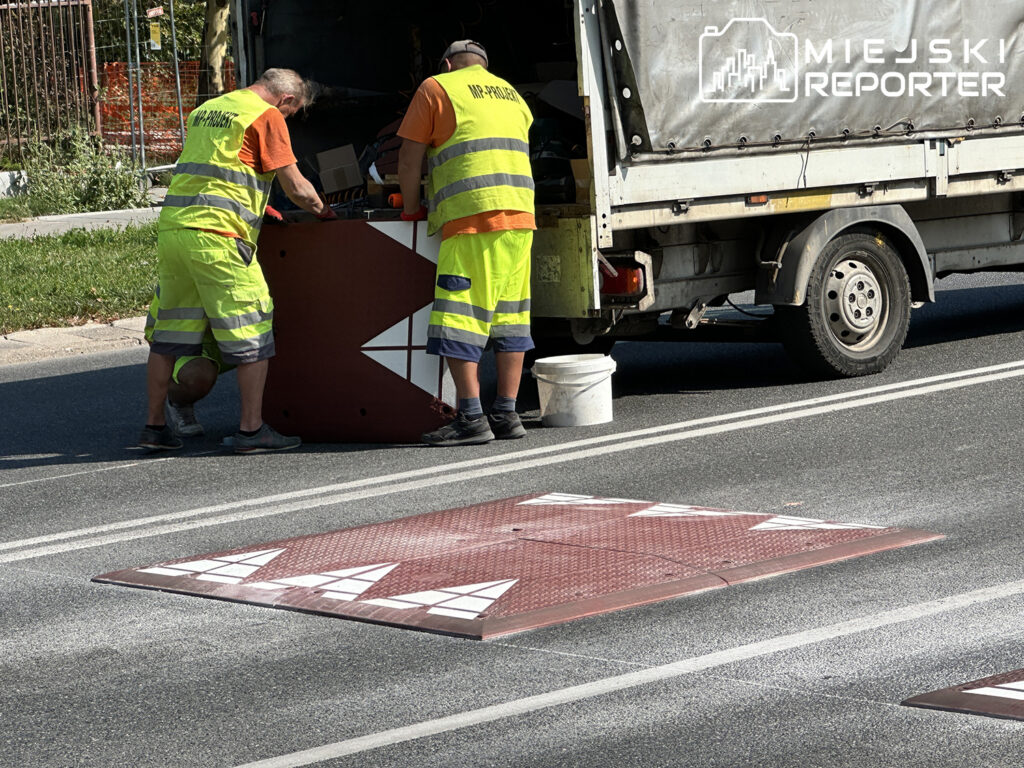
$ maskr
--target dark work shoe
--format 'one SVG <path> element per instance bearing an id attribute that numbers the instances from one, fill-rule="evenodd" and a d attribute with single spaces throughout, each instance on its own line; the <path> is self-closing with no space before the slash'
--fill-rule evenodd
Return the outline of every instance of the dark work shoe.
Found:
<path id="1" fill-rule="evenodd" d="M 165 418 L 176 434 L 182 437 L 190 437 L 204 435 L 204 429 L 195 416 L 193 405 L 175 405 L 168 398 L 165 402 Z"/>
<path id="2" fill-rule="evenodd" d="M 460 413 L 453 421 L 433 432 L 423 434 L 422 439 L 427 445 L 443 447 L 465 445 L 473 445 L 486 443 L 496 439 L 491 430 L 487 418 L 482 416 L 476 419 L 470 419 Z"/>
<path id="3" fill-rule="evenodd" d="M 151 451 L 164 450 L 176 450 L 183 447 L 182 441 L 176 436 L 171 428 L 165 425 L 160 429 L 154 429 L 147 427 L 142 430 L 138 442 L 138 446 Z"/>
<path id="4" fill-rule="evenodd" d="M 499 440 L 508 439 L 518 439 L 526 436 L 527 433 L 521 422 L 519 415 L 514 411 L 498 411 L 488 414 L 488 421 L 495 438 Z"/>
<path id="5" fill-rule="evenodd" d="M 268 424 L 264 423 L 255 435 L 249 436 L 237 433 L 232 437 L 231 444 L 236 454 L 251 454 L 292 449 L 301 445 L 301 438 L 281 435 L 271 428 Z"/>

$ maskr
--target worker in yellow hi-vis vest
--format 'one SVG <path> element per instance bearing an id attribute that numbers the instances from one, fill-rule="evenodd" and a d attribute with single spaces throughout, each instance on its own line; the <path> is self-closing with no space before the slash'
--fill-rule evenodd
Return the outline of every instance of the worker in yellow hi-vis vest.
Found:
<path id="1" fill-rule="evenodd" d="M 428 219 L 428 234 L 442 233 L 433 308 L 429 322 L 427 352 L 445 357 L 457 388 L 458 414 L 452 422 L 422 437 L 428 445 L 443 446 L 477 444 L 496 439 L 522 438 L 526 433 L 515 410 L 525 353 L 534 347 L 530 332 L 530 254 L 534 228 L 534 190 L 529 153 L 530 110 L 512 85 L 489 72 L 487 51 L 477 42 L 466 40 L 451 44 L 442 58 L 442 73 L 424 81 L 415 94 L 397 134 L 404 139 L 399 156 L 399 179 L 404 201 L 403 220 Z M 497 397 L 486 419 L 480 402 L 478 363 L 489 340 L 495 349 L 498 375 Z M 420 204 L 420 176 L 425 155 L 428 163 L 428 209 Z"/>
<path id="2" fill-rule="evenodd" d="M 256 242 L 275 174 L 287 196 L 299 207 L 324 219 L 336 217 L 298 170 L 285 119 L 311 104 L 311 85 L 291 69 L 268 69 L 254 84 L 205 102 L 189 115 L 186 141 L 161 211 L 158 228 L 159 276 L 159 301 L 149 333 L 151 344 L 147 370 L 148 417 L 138 445 L 149 450 L 178 449 L 183 443 L 166 422 L 165 411 L 176 360 L 186 356 L 201 356 L 207 330 L 212 333 L 224 365 L 236 365 L 241 404 L 240 431 L 232 438 L 235 452 L 252 453 L 293 448 L 301 444 L 300 438 L 282 436 L 262 421 L 262 400 L 269 359 L 275 352 L 272 331 L 273 303 L 256 254 Z"/>

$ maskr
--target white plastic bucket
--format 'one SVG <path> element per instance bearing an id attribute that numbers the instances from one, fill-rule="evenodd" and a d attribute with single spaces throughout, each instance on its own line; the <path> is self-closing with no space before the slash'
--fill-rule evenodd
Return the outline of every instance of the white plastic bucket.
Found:
<path id="1" fill-rule="evenodd" d="M 616 362 L 609 356 L 598 354 L 577 354 L 538 359 L 533 365 L 532 374 L 537 381 L 542 422 L 545 426 L 558 427 L 581 426 L 605 423 L 612 421 L 611 375 L 616 368 Z"/>

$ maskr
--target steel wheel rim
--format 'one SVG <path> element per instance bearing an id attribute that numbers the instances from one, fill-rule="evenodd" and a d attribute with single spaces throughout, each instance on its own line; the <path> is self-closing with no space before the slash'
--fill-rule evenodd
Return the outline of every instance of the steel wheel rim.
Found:
<path id="1" fill-rule="evenodd" d="M 875 274 L 877 267 L 869 254 L 859 251 L 838 260 L 831 267 L 823 290 L 823 306 L 825 318 L 835 344 L 852 351 L 863 351 L 871 348 L 883 334 L 888 324 L 890 303 L 888 285 Z"/>

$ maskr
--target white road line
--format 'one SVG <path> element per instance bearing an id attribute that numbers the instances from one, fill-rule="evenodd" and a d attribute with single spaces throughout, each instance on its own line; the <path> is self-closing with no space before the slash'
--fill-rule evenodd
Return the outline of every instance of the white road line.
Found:
<path id="1" fill-rule="evenodd" d="M 392 729 L 242 765 L 236 768 L 295 768 L 472 726 L 527 714 L 541 710 L 646 685 L 772 654 L 964 609 L 976 605 L 1024 594 L 1024 581 L 1018 581 L 920 603 L 864 617 L 740 646 L 659 666 L 613 676 L 587 683 L 411 725 Z"/>
<path id="2" fill-rule="evenodd" d="M 0 544 L 0 550 L 16 548 L 162 522 L 222 512 L 230 509 L 325 494 L 352 488 L 386 483 L 436 473 L 445 473 L 472 466 L 480 466 L 505 461 L 512 457 L 524 457 L 568 450 L 579 447 L 742 418 L 832 402 L 972 376 L 1024 368 L 1024 361 L 1016 361 L 1001 364 L 900 382 L 798 401 L 642 429 L 583 439 L 554 445 L 386 475 L 230 503 L 86 528 Z"/>
<path id="3" fill-rule="evenodd" d="M 832 397 L 828 403 L 707 426 L 693 427 L 698 424 L 730 418 L 737 414 L 683 422 L 665 434 L 650 434 L 665 431 L 661 428 L 620 433 L 597 438 L 389 475 L 375 477 L 328 486 L 223 504 L 0 544 L 0 549 L 19 549 L 0 556 L 0 564 L 207 527 L 399 493 L 529 469 L 757 427 L 1024 376 L 1024 362 L 1015 367 L 979 376 L 951 379 L 909 389 L 882 392 L 878 394 L 843 401 Z M 779 406 L 757 411 L 779 411 Z M 354 489 L 332 494 L 337 489 Z M 614 440 L 609 446 L 599 444 Z M 500 466 L 487 466 L 499 462 Z"/>
<path id="4" fill-rule="evenodd" d="M 137 466 L 153 464 L 172 460 L 178 458 L 173 456 L 156 459 L 147 459 L 140 461 L 125 463 L 121 463 L 111 466 L 86 470 L 59 475 L 55 475 L 8 483 L 4 484 L 0 484 L 0 489 L 60 479 L 121 469 L 125 469 Z"/>

